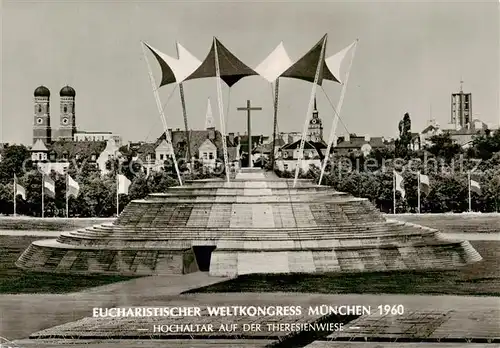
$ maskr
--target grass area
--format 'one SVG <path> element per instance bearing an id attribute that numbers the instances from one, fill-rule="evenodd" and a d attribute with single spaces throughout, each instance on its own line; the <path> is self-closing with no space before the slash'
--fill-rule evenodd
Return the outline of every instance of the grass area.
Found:
<path id="1" fill-rule="evenodd" d="M 489 214 L 421 214 L 399 215 L 394 215 L 388 214 L 385 218 L 392 219 L 419 224 L 425 226 L 437 229 L 443 232 L 451 232 L 466 233 L 470 232 L 481 233 L 496 233 L 500 232 L 500 214 L 493 213 Z"/>
<path id="2" fill-rule="evenodd" d="M 14 217 L 0 217 L 0 230 L 13 230 L 36 231 L 66 231 L 114 221 L 112 218 L 46 218 L 20 217 Z"/>
<path id="3" fill-rule="evenodd" d="M 293 275 L 252 275 L 242 276 L 229 281 L 190 291 L 194 293 L 235 292 L 274 292 L 278 291 L 287 292 L 336 293 L 342 294 L 355 293 L 360 294 L 367 293 L 378 294 L 382 293 L 395 294 L 435 294 L 500 296 L 500 242 L 482 241 L 470 242 L 482 256 L 484 260 L 467 266 L 455 271 L 423 272 L 419 271 L 393 272 L 373 272 L 369 273 L 314 275 L 307 274 Z"/>
<path id="4" fill-rule="evenodd" d="M 131 279 L 131 277 L 102 275 L 98 276 L 64 275 L 45 273 L 27 272 L 19 269 L 15 266 L 15 262 L 24 250 L 29 246 L 32 241 L 44 238 L 29 236 L 0 236 L 0 294 L 11 293 L 63 293 L 74 292 L 89 288 Z"/>

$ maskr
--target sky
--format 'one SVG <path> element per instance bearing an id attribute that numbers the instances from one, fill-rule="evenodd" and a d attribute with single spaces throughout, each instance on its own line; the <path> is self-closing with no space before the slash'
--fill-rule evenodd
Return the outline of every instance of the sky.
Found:
<path id="1" fill-rule="evenodd" d="M 247 65 L 255 67 L 282 41 L 292 61 L 301 58 L 326 32 L 328 36 L 326 55 L 331 55 L 359 39 L 350 74 L 337 135 L 347 132 L 375 136 L 398 136 L 397 124 L 406 111 L 411 114 L 413 132 L 423 130 L 431 117 L 443 125 L 449 122 L 451 111 L 451 92 L 459 92 L 462 79 L 464 92 L 471 92 L 473 117 L 494 125 L 499 125 L 500 37 L 498 2 L 331 2 L 181 1 L 2 1 L 1 142 L 32 144 L 33 92 L 40 84 L 51 90 L 51 123 L 55 129 L 59 123 L 59 90 L 67 84 L 76 89 L 76 117 L 78 129 L 88 131 L 113 131 L 132 141 L 154 141 L 162 131 L 162 125 L 152 90 L 141 46 L 142 40 L 172 56 L 176 55 L 175 42 L 179 42 L 201 61 L 206 57 L 214 36 Z M 252 134 L 272 134 L 273 116 L 273 93 L 270 83 L 258 76 L 244 78 L 230 89 L 223 84 L 223 98 L 227 132 L 244 133 L 246 129 L 246 113 L 235 110 L 251 99 L 252 105 L 264 108 L 252 114 Z M 278 131 L 301 131 L 306 115 L 312 84 L 294 79 L 281 79 L 280 84 Z M 211 99 L 215 123 L 219 129 L 216 78 L 187 81 L 184 86 L 190 129 L 204 129 L 207 99 Z M 326 96 L 336 105 L 342 86 L 327 80 L 317 91 L 318 110 L 324 125 L 326 139 L 333 120 L 333 110 Z M 169 128 L 184 128 L 179 91 L 173 84 L 159 89 Z M 149 55 L 156 81 L 160 81 L 160 70 L 153 58 Z M 349 55 L 342 68 L 343 78 L 349 64 Z"/>

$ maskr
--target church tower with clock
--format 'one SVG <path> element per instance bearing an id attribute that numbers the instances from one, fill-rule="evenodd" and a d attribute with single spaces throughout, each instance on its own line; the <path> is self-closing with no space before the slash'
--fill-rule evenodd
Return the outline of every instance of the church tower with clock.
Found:
<path id="1" fill-rule="evenodd" d="M 77 130 L 76 126 L 75 111 L 75 99 L 76 93 L 74 89 L 69 86 L 64 86 L 60 91 L 60 122 L 58 136 L 59 140 L 73 141 L 73 137 Z"/>
<path id="2" fill-rule="evenodd" d="M 38 140 L 40 140 L 46 145 L 50 144 L 52 140 L 52 131 L 50 121 L 50 92 L 48 88 L 44 86 L 40 86 L 34 90 L 34 114 L 33 137 L 33 144 Z"/>
<path id="3" fill-rule="evenodd" d="M 317 109 L 316 98 L 314 100 L 314 109 L 312 114 L 312 118 L 310 119 L 309 124 L 307 136 L 307 140 L 315 142 L 322 142 L 323 140 L 323 130 L 322 121 L 319 117 L 319 114 Z"/>

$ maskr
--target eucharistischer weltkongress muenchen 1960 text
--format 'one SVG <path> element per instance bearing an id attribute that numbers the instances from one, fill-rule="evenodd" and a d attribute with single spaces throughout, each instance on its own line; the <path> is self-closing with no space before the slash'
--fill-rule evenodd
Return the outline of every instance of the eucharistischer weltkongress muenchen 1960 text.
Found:
<path id="1" fill-rule="evenodd" d="M 177 318 L 182 317 L 187 319 L 186 323 L 176 324 L 154 324 L 151 329 L 154 333 L 213 332 L 229 332 L 240 330 L 245 332 L 254 331 L 289 332 L 298 331 L 343 331 L 343 323 L 312 323 L 308 322 L 282 323 L 266 323 L 240 324 L 236 323 L 230 324 L 195 324 L 189 322 L 189 317 L 209 316 L 214 317 L 289 317 L 306 315 L 311 316 L 335 315 L 344 316 L 364 316 L 373 314 L 384 315 L 403 315 L 406 309 L 400 304 L 382 304 L 375 307 L 362 305 L 342 305 L 292 306 L 204 306 L 160 307 L 130 307 L 108 308 L 93 308 L 93 317 L 100 318 L 115 318 L 128 317 L 142 318 L 152 317 Z"/>

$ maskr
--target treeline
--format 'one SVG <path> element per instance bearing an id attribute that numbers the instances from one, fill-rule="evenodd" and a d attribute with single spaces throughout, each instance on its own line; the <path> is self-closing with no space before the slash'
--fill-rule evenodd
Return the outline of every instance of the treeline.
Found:
<path id="1" fill-rule="evenodd" d="M 82 158 L 78 161 L 69 161 L 69 167 L 65 173 L 59 173 L 53 170 L 49 175 L 55 182 L 55 197 L 44 195 L 44 217 L 63 217 L 66 213 L 66 172 L 78 182 L 80 189 L 77 197 L 68 197 L 68 212 L 70 217 L 110 217 L 116 215 L 117 209 L 117 173 L 126 175 L 131 182 L 127 194 L 120 194 L 118 200 L 120 213 L 131 200 L 144 198 L 150 193 L 159 193 L 166 192 L 167 188 L 179 184 L 173 166 L 167 164 L 159 171 L 152 171 L 149 176 L 140 167 L 139 163 L 128 163 L 132 160 L 128 157 L 125 162 L 109 161 L 107 165 L 110 171 L 103 176 L 95 163 L 88 162 L 86 158 Z M 39 217 L 42 215 L 42 172 L 29 161 L 30 152 L 23 145 L 14 145 L 6 148 L 0 167 L 0 214 L 9 215 L 14 214 L 14 173 L 18 182 L 26 191 L 25 200 L 18 194 L 16 201 L 16 214 Z M 192 180 L 204 178 L 211 176 L 200 170 L 198 175 L 184 174 L 182 180 Z"/>
<path id="2" fill-rule="evenodd" d="M 394 200 L 394 170 L 402 174 L 404 181 L 405 197 L 396 191 L 396 208 L 398 213 L 415 212 L 418 204 L 417 193 L 417 172 L 428 175 L 430 179 L 430 192 L 421 196 L 421 213 L 456 212 L 467 212 L 469 203 L 468 173 L 473 172 L 481 186 L 481 194 L 471 193 L 471 206 L 474 211 L 491 212 L 500 211 L 500 130 L 475 136 L 469 148 L 465 149 L 454 143 L 450 135 L 445 133 L 432 137 L 429 143 L 417 150 L 412 149 L 409 133 L 412 125 L 408 114 L 399 123 L 400 135 L 394 145 L 373 151 L 365 157 L 361 152 L 353 152 L 346 156 L 334 156 L 327 168 L 322 184 L 330 185 L 340 191 L 367 198 L 383 211 L 392 213 Z M 109 174 L 102 175 L 95 164 L 86 162 L 84 157 L 77 162 L 69 162 L 68 174 L 79 183 L 80 189 L 78 196 L 69 198 L 69 217 L 109 217 L 116 214 L 117 173 L 125 174 L 132 181 L 128 194 L 119 196 L 119 212 L 132 200 L 144 198 L 150 193 L 163 193 L 171 186 L 179 184 L 172 164 L 164 166 L 163 170 L 147 175 L 136 167 L 140 164 L 130 162 L 132 157 L 128 153 L 124 163 L 109 161 Z M 14 210 L 13 197 L 13 179 L 15 174 L 26 191 L 26 200 L 17 195 L 16 210 L 18 214 L 41 217 L 41 204 L 42 174 L 29 161 L 30 151 L 22 145 L 12 145 L 5 148 L 0 165 L 0 214 L 12 214 Z M 64 216 L 66 208 L 66 180 L 64 174 L 53 172 L 49 174 L 55 182 L 56 197 L 45 197 L 45 216 Z M 183 180 L 213 177 L 196 167 L 195 174 L 188 174 L 185 168 L 180 169 L 184 171 Z M 319 169 L 314 167 L 306 173 L 301 173 L 301 177 L 313 179 L 318 183 Z M 294 174 L 286 172 L 277 175 L 290 177 Z M 225 176 L 220 172 L 219 177 Z"/>
<path id="3" fill-rule="evenodd" d="M 407 113 L 400 123 L 400 136 L 393 146 L 375 150 L 365 157 L 361 152 L 353 152 L 346 156 L 333 156 L 332 164 L 327 166 L 322 184 L 330 185 L 340 191 L 346 192 L 358 197 L 369 198 L 381 211 L 392 212 L 394 204 L 394 171 L 400 173 L 404 180 L 405 198 L 396 190 L 396 213 L 417 213 L 418 200 L 417 185 L 417 176 L 419 172 L 430 177 L 430 190 L 429 194 L 421 194 L 421 213 L 463 212 L 469 210 L 469 173 L 471 173 L 481 186 L 481 194 L 471 192 L 471 207 L 474 212 L 498 212 L 500 208 L 500 129 L 493 132 L 488 130 L 475 136 L 469 147 L 463 148 L 454 142 L 449 133 L 444 132 L 429 139 L 429 143 L 416 150 L 412 149 L 409 131 L 411 124 Z M 301 175 L 319 182 L 320 169 L 313 167 L 309 172 Z M 292 177 L 294 173 L 279 173 L 280 176 Z"/>

